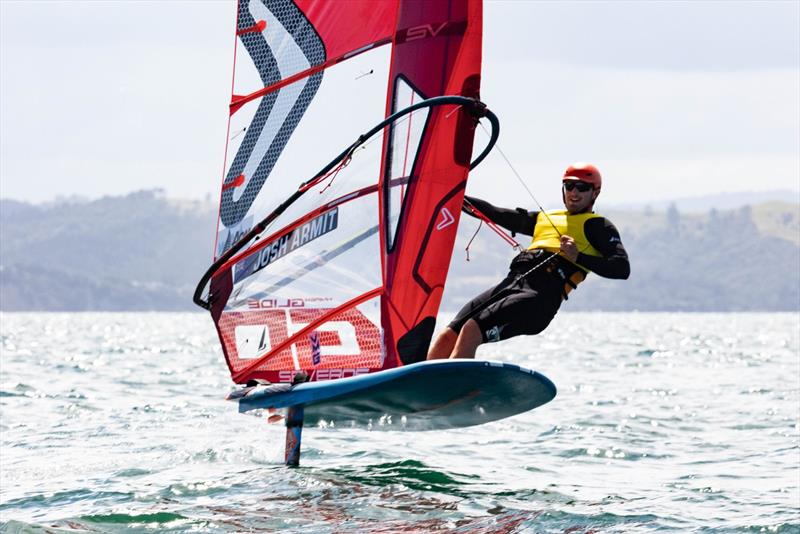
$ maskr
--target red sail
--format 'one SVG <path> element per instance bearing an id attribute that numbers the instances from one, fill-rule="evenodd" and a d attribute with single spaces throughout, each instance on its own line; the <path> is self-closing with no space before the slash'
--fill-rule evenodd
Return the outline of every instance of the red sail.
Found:
<path id="1" fill-rule="evenodd" d="M 406 364 L 424 359 L 431 339 L 451 257 L 469 168 L 474 131 L 474 119 L 464 110 L 438 108 L 432 110 L 410 180 L 399 207 L 401 215 L 392 244 L 388 235 L 382 240 L 390 247 L 384 259 L 386 295 L 383 302 L 383 317 L 387 338 L 387 361 Z M 482 9 L 479 1 L 442 2 L 401 2 L 390 79 L 390 92 L 387 109 L 394 110 L 411 103 L 400 101 L 403 87 L 408 86 L 415 97 L 425 99 L 442 95 L 459 95 L 475 98 L 479 97 L 481 54 Z M 387 211 L 399 209 L 388 201 L 382 204 Z M 382 192 L 391 189 L 384 174 Z"/>
<path id="2" fill-rule="evenodd" d="M 222 183 L 215 262 L 199 286 L 195 300 L 211 310 L 234 382 L 254 380 L 288 381 L 301 369 L 316 381 L 372 372 L 423 359 L 431 338 L 452 251 L 471 155 L 480 76 L 481 6 L 477 0 L 372 1 L 240 0 L 237 27 L 237 51 L 225 173 Z M 200 296 L 210 278 L 207 301 Z"/>

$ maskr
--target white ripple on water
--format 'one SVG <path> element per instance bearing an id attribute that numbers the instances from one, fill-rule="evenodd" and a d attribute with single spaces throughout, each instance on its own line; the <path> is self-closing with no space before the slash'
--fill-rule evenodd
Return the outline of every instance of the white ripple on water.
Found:
<path id="1" fill-rule="evenodd" d="M 594 526 L 608 532 L 702 529 L 800 529 L 798 514 L 800 327 L 797 314 L 571 314 L 563 311 L 543 335 L 482 347 L 479 354 L 532 367 L 548 375 L 560 388 L 555 401 L 531 413 L 482 427 L 436 433 L 372 433 L 364 430 L 308 429 L 304 443 L 304 469 L 288 472 L 280 467 L 283 429 L 237 413 L 234 405 L 221 400 L 231 384 L 209 318 L 195 314 L 5 314 L 0 317 L 2 343 L 0 493 L 0 518 L 31 522 L 67 522 L 119 512 L 159 522 L 161 511 L 182 515 L 174 531 L 193 529 L 229 531 L 245 528 L 322 529 L 335 517 L 343 532 L 374 528 L 382 520 L 396 530 L 404 527 L 484 528 L 487 517 L 502 518 L 519 531 L 553 532 Z M 294 517 L 298 495 L 311 504 L 302 518 Z"/>

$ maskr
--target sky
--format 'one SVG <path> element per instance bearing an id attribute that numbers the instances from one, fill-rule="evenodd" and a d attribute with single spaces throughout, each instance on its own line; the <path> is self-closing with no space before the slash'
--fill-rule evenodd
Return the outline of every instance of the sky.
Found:
<path id="1" fill-rule="evenodd" d="M 678 2 L 568 2 L 490 1 L 485 2 L 482 98 L 501 120 L 500 147 L 513 166 L 513 170 L 495 153 L 472 174 L 468 191 L 501 204 L 528 197 L 514 170 L 543 204 L 557 203 L 559 178 L 571 161 L 594 162 L 604 174 L 603 200 L 608 204 L 629 204 L 728 192 L 792 190 L 790 201 L 800 198 L 800 2 Z M 222 173 L 233 51 L 235 1 L 63 2 L 0 0 L 0 197 L 40 203 L 74 195 L 91 198 L 157 187 L 177 198 L 217 198 Z"/>

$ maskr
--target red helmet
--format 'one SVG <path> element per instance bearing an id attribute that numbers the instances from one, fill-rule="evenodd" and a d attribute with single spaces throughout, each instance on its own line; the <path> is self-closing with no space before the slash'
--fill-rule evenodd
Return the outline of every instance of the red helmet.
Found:
<path id="1" fill-rule="evenodd" d="M 585 182 L 591 184 L 595 189 L 600 190 L 602 183 L 602 178 L 598 169 L 593 165 L 585 163 L 575 163 L 567 168 L 563 177 L 563 181 L 574 180 Z"/>

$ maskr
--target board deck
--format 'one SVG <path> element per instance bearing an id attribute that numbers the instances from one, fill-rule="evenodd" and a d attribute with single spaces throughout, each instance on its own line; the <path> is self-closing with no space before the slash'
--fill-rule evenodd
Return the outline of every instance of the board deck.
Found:
<path id="1" fill-rule="evenodd" d="M 239 399 L 239 412 L 257 409 L 303 406 L 305 413 L 305 425 L 332 423 L 337 426 L 364 426 L 377 430 L 431 430 L 466 427 L 490 422 L 531 410 L 552 400 L 556 394 L 556 386 L 545 375 L 509 363 L 481 360 L 437 360 L 422 362 L 380 372 L 335 380 L 303 383 L 281 391 L 254 391 Z"/>

